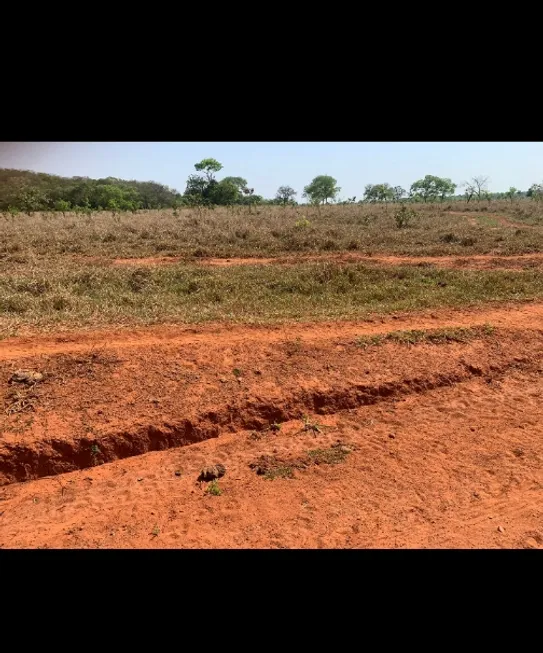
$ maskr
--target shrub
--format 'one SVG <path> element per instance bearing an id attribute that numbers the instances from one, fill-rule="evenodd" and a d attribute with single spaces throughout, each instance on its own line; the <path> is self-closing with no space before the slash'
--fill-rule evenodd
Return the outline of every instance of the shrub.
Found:
<path id="1" fill-rule="evenodd" d="M 394 217 L 396 225 L 398 229 L 405 228 L 409 226 L 413 219 L 417 217 L 416 211 L 411 208 L 408 208 L 406 204 L 402 204 L 400 209 L 395 212 Z"/>

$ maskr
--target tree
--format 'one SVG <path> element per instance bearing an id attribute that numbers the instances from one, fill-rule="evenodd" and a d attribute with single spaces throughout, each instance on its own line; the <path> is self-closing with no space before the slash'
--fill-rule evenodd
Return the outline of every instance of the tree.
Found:
<path id="1" fill-rule="evenodd" d="M 402 198 L 406 195 L 406 191 L 401 186 L 397 186 L 393 188 L 393 198 L 395 202 L 400 202 Z"/>
<path id="2" fill-rule="evenodd" d="M 505 195 L 511 202 L 512 204 L 514 197 L 520 192 L 514 187 L 510 187 L 508 191 L 505 194 Z"/>
<path id="3" fill-rule="evenodd" d="M 533 184 L 529 189 L 526 194 L 527 197 L 530 197 L 534 201 L 538 201 L 538 202 L 543 200 L 543 183 L 539 184 Z"/>
<path id="4" fill-rule="evenodd" d="M 48 205 L 48 198 L 44 191 L 39 188 L 33 187 L 27 187 L 21 194 L 19 198 L 19 205 L 26 213 L 31 213 L 47 207 Z"/>
<path id="5" fill-rule="evenodd" d="M 383 183 L 381 184 L 370 184 L 366 185 L 364 195 L 365 200 L 371 202 L 384 202 L 385 205 L 394 200 L 394 189 L 387 183 Z"/>
<path id="6" fill-rule="evenodd" d="M 442 178 L 432 175 L 426 175 L 424 178 L 416 181 L 411 185 L 410 194 L 414 199 L 421 199 L 425 202 L 437 200 L 438 196 L 443 201 L 448 196 L 454 194 L 456 186 L 449 178 Z"/>
<path id="7" fill-rule="evenodd" d="M 334 199 L 341 190 L 341 188 L 337 187 L 337 181 L 332 177 L 328 175 L 321 175 L 314 178 L 310 184 L 304 188 L 303 196 L 309 198 L 310 202 L 315 204 L 328 203 L 328 199 Z"/>
<path id="8" fill-rule="evenodd" d="M 128 181 L 111 177 L 100 179 L 92 179 L 84 177 L 75 177 L 69 178 L 27 171 L 10 170 L 0 169 L 0 211 L 11 205 L 27 210 L 60 210 L 68 204 L 74 209 L 78 207 L 97 210 L 104 208 L 116 207 L 121 210 L 133 210 L 138 207 L 149 209 L 168 207 L 180 198 L 180 194 L 164 185 L 154 182 Z"/>
<path id="9" fill-rule="evenodd" d="M 239 203 L 242 196 L 240 186 L 230 178 L 226 178 L 220 181 L 212 183 L 209 189 L 208 199 L 212 204 L 221 205 L 229 205 Z"/>
<path id="10" fill-rule="evenodd" d="M 214 181 L 213 173 L 217 173 L 223 168 L 222 164 L 213 158 L 207 158 L 194 165 L 197 171 L 204 171 L 208 182 Z"/>
<path id="11" fill-rule="evenodd" d="M 220 180 L 224 183 L 230 183 L 232 184 L 239 189 L 240 192 L 243 192 L 247 187 L 247 182 L 248 181 L 243 178 L 230 176 L 231 177 L 226 177 L 222 180 Z"/>
<path id="12" fill-rule="evenodd" d="M 466 182 L 462 185 L 466 188 L 464 193 L 467 203 L 469 203 L 475 193 L 475 189 L 474 185 L 469 182 Z"/>
<path id="13" fill-rule="evenodd" d="M 275 198 L 278 202 L 284 205 L 288 204 L 293 202 L 295 197 L 297 193 L 292 187 L 288 186 L 280 186 L 277 191 Z"/>
<path id="14" fill-rule="evenodd" d="M 471 182 L 474 192 L 477 197 L 478 201 L 485 198 L 486 194 L 488 194 L 487 184 L 490 178 L 483 176 L 472 177 Z"/>
<path id="15" fill-rule="evenodd" d="M 247 180 L 241 177 L 228 176 L 218 182 L 213 175 L 224 167 L 216 159 L 205 159 L 195 165 L 196 171 L 204 171 L 205 176 L 193 174 L 188 177 L 185 193 L 185 198 L 191 204 L 202 205 L 230 205 L 243 203 L 244 196 L 250 193 L 247 187 Z M 250 201 L 251 204 L 256 202 Z"/>
<path id="16" fill-rule="evenodd" d="M 64 214 L 68 211 L 70 210 L 70 203 L 64 200 L 57 200 L 54 205 L 54 209 L 57 211 L 61 212 Z"/>

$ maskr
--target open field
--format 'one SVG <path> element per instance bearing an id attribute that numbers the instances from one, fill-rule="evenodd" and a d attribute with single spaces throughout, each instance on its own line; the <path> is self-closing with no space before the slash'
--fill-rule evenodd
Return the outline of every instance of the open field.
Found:
<path id="1" fill-rule="evenodd" d="M 392 254 L 418 256 L 485 254 L 518 254 L 539 252 L 543 229 L 543 208 L 540 204 L 526 201 L 512 204 L 504 202 L 432 205 L 412 205 L 416 215 L 407 227 L 398 229 L 394 218 L 397 208 L 372 205 L 273 207 L 250 208 L 181 209 L 176 216 L 171 210 L 113 214 L 105 212 L 87 216 L 57 213 L 9 216 L 0 217 L 0 252 L 3 264 L 20 265 L 30 264 L 37 259 L 67 254 L 121 258 L 161 256 L 206 257 L 263 257 L 347 251 L 368 254 Z"/>
<path id="2" fill-rule="evenodd" d="M 415 206 L 418 215 L 407 229 L 395 227 L 395 207 L 348 206 L 245 209 L 189 210 L 85 217 L 66 214 L 0 217 L 0 547 L 205 547 L 520 547 L 543 548 L 541 496 L 543 480 L 543 213 L 536 203 L 494 203 Z M 222 464 L 227 472 L 212 482 L 197 481 L 203 467 Z"/>

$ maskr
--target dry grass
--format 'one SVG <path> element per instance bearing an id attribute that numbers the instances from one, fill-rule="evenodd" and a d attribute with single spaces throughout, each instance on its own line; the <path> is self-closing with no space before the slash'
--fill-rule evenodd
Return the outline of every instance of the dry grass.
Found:
<path id="1" fill-rule="evenodd" d="M 182 322 L 227 321 L 262 323 L 286 320 L 315 320 L 357 318 L 373 313 L 468 304 L 486 301 L 538 299 L 543 297 L 542 273 L 538 269 L 467 271 L 408 266 L 382 269 L 371 265 L 307 262 L 286 267 L 268 266 L 209 268 L 193 264 L 194 257 L 275 256 L 291 254 L 357 251 L 366 254 L 389 253 L 419 255 L 466 255 L 478 253 L 506 254 L 540 252 L 543 232 L 543 209 L 538 204 L 494 202 L 491 207 L 476 203 L 414 206 L 417 214 L 410 227 L 398 229 L 393 216 L 397 208 L 362 205 L 311 207 L 236 207 L 201 211 L 185 209 L 176 216 L 170 211 L 115 215 L 104 213 L 87 216 L 48 214 L 0 216 L 0 333 L 4 336 L 26 331 L 95 326 Z M 116 267 L 105 264 L 108 258 L 157 256 L 182 255 L 186 262 L 162 267 Z"/>
<path id="2" fill-rule="evenodd" d="M 0 270 L 31 263 L 43 257 L 54 258 L 68 254 L 111 257 L 179 256 L 192 257 L 272 256 L 300 252 L 308 253 L 348 251 L 418 255 L 456 255 L 480 253 L 512 254 L 540 251 L 543 233 L 543 207 L 537 203 L 526 201 L 512 204 L 507 202 L 413 205 L 417 215 L 408 228 L 398 229 L 393 216 L 398 207 L 390 206 L 359 205 L 312 207 L 262 207 L 251 210 L 247 207 L 220 208 L 213 210 L 181 210 L 176 218 L 171 210 L 128 213 L 115 216 L 106 212 L 87 217 L 73 214 L 37 214 L 0 217 Z M 494 216 L 502 216 L 525 227 L 508 226 L 498 222 Z"/>
<path id="3" fill-rule="evenodd" d="M 223 268 L 205 267 L 195 264 L 180 264 L 151 268 L 133 268 L 78 264 L 66 261 L 16 268 L 12 274 L 0 274 L 0 333 L 4 336 L 26 331 L 113 325 L 153 324 L 168 322 L 199 323 L 209 321 L 264 323 L 293 320 L 355 319 L 374 313 L 386 313 L 444 306 L 458 306 L 490 301 L 543 299 L 543 272 L 538 269 L 511 271 L 498 270 L 470 271 L 411 266 L 379 268 L 360 263 L 345 265 L 323 262 L 307 262 L 286 267 L 254 265 Z"/>

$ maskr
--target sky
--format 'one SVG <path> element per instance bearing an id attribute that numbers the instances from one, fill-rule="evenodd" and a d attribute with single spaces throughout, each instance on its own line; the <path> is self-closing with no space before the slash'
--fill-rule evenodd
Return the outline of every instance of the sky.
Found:
<path id="1" fill-rule="evenodd" d="M 143 181 L 150 180 L 162 183 L 183 192 L 187 177 L 195 172 L 194 164 L 204 158 L 215 158 L 225 166 L 217 176 L 242 176 L 256 193 L 267 198 L 274 196 L 279 185 L 289 185 L 299 192 L 296 199 L 300 200 L 303 189 L 316 175 L 325 174 L 333 176 L 341 187 L 340 198 L 355 197 L 362 198 L 365 184 L 387 182 L 394 186 L 399 185 L 408 190 L 412 183 L 428 174 L 450 178 L 459 185 L 471 177 L 480 175 L 489 176 L 489 191 L 502 192 L 512 186 L 525 191 L 533 184 L 543 182 L 543 143 L 537 142 L 245 142 L 54 142 L 19 143 L 0 143 L 0 167 L 30 170 L 66 176 L 113 177 Z"/>

